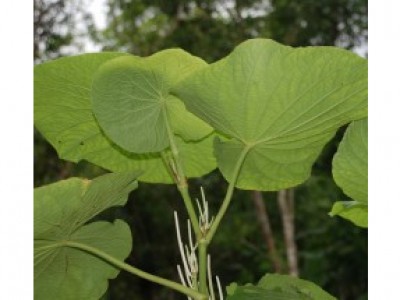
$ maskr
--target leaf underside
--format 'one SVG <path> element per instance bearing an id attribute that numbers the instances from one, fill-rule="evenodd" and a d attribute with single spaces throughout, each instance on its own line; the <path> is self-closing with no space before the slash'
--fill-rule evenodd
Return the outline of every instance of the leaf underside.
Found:
<path id="1" fill-rule="evenodd" d="M 349 197 L 363 204 L 367 205 L 368 201 L 368 119 L 367 118 L 353 122 L 349 125 L 334 157 L 332 164 L 332 171 L 334 180 L 343 190 Z"/>
<path id="2" fill-rule="evenodd" d="M 211 133 L 212 128 L 189 112 L 184 108 L 184 104 L 170 93 L 171 88 L 188 75 L 198 69 L 204 68 L 207 64 L 200 59 L 178 49 L 169 49 L 157 53 L 149 57 L 143 58 L 128 56 L 121 57 L 111 60 L 100 67 L 94 77 L 92 90 L 93 110 L 100 125 L 108 136 L 117 144 L 128 151 L 137 153 L 159 152 L 169 147 L 169 140 L 166 126 L 170 126 L 172 131 L 185 140 L 190 140 L 194 141 L 202 138 Z"/>
<path id="3" fill-rule="evenodd" d="M 278 190 L 299 184 L 308 178 L 312 165 L 324 146 L 333 136 L 339 127 L 351 121 L 365 117 L 367 113 L 367 64 L 365 60 L 350 52 L 332 47 L 320 47 L 294 48 L 284 46 L 270 40 L 254 39 L 242 43 L 227 57 L 205 68 L 195 72 L 175 87 L 172 92 L 183 100 L 188 110 L 210 124 L 218 131 L 231 138 L 224 141 L 217 139 L 215 143 L 215 150 L 218 166 L 225 178 L 230 181 L 236 161 L 242 152 L 248 151 L 235 186 L 243 189 Z"/>
<path id="4" fill-rule="evenodd" d="M 74 162 L 85 160 L 111 171 L 116 172 L 135 170 L 143 170 L 139 178 L 140 181 L 156 183 L 173 183 L 173 180 L 167 170 L 160 154 L 154 153 L 137 154 L 124 150 L 109 139 L 100 128 L 92 112 L 91 93 L 92 81 L 95 73 L 101 65 L 108 61 L 122 56 L 134 59 L 133 56 L 121 53 L 110 53 L 87 54 L 55 60 L 35 67 L 35 100 L 34 105 L 35 111 L 34 118 L 36 127 L 52 145 L 57 151 L 60 158 Z M 177 143 L 181 144 L 184 168 L 188 177 L 199 177 L 212 171 L 216 166 L 212 145 L 212 135 L 202 138 L 197 141 L 185 141 L 181 136 L 187 138 L 184 134 L 177 135 Z M 172 101 L 170 106 L 179 107 L 173 111 L 178 113 L 184 104 Z M 188 119 L 178 120 L 173 123 L 178 125 Z M 198 157 L 204 158 L 200 161 Z M 205 133 L 200 131 L 201 135 Z"/>
<path id="5" fill-rule="evenodd" d="M 35 299 L 45 300 L 56 299 L 64 300 L 76 299 L 83 300 L 90 299 L 97 300 L 104 294 L 108 285 L 108 279 L 115 278 L 119 272 L 119 270 L 95 256 L 83 251 L 65 246 L 65 242 L 71 241 L 97 248 L 121 260 L 125 259 L 131 251 L 132 243 L 130 228 L 125 222 L 118 220 L 112 223 L 102 221 L 86 223 L 101 211 L 113 206 L 126 204 L 129 192 L 137 187 L 136 179 L 138 175 L 137 171 L 117 174 L 108 174 L 97 178 L 91 181 L 77 178 L 72 178 L 35 189 L 34 208 L 34 269 Z"/>
<path id="6" fill-rule="evenodd" d="M 338 215 L 354 223 L 355 225 L 366 228 L 368 227 L 368 118 L 352 122 L 347 129 L 335 155 L 333 159 L 332 168 L 333 177 L 338 186 L 342 188 L 343 192 L 348 196 L 355 201 L 341 201 L 335 202 L 330 213 L 331 216 Z"/>

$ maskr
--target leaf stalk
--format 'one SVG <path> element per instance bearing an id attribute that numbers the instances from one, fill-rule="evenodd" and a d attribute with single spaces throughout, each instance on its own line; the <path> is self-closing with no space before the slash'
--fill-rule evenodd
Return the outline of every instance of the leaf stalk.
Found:
<path id="1" fill-rule="evenodd" d="M 148 273 L 130 265 L 125 263 L 106 253 L 94 247 L 84 244 L 78 242 L 70 241 L 66 241 L 61 245 L 69 247 L 76 248 L 85 251 L 94 255 L 119 268 L 142 278 L 161 285 L 167 287 L 184 294 L 196 300 L 206 300 L 209 298 L 207 296 L 192 289 L 180 284 L 170 280 Z"/>
<path id="2" fill-rule="evenodd" d="M 201 234 L 198 219 L 190 196 L 188 190 L 188 186 L 187 182 L 186 177 L 183 170 L 183 166 L 177 145 L 176 146 L 175 138 L 169 123 L 165 106 L 163 112 L 165 120 L 167 132 L 170 144 L 171 151 L 173 159 L 171 168 L 174 175 L 174 180 L 180 193 L 182 197 L 187 211 L 197 240 L 199 241 Z"/>
<path id="3" fill-rule="evenodd" d="M 246 146 L 242 151 L 235 165 L 232 175 L 231 180 L 228 187 L 226 195 L 220 208 L 206 236 L 206 243 L 209 244 L 212 240 L 218 227 L 228 208 L 233 195 L 234 190 L 241 168 L 246 157 L 252 146 Z"/>

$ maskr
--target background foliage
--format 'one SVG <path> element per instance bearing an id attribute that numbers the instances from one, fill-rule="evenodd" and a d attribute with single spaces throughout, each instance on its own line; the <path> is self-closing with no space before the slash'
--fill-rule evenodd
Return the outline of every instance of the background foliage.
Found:
<path id="1" fill-rule="evenodd" d="M 79 43 L 76 38 L 80 34 L 73 23 L 71 16 L 78 10 L 87 15 L 82 21 L 90 34 L 87 38 L 101 45 L 103 50 L 122 51 L 145 56 L 166 48 L 179 47 L 210 62 L 225 56 L 238 44 L 246 39 L 254 37 L 272 38 L 284 44 L 297 46 L 314 45 L 335 45 L 350 49 L 356 48 L 365 50 L 367 35 L 367 1 L 359 0 L 287 1 L 233 0 L 229 1 L 215 0 L 173 0 L 169 1 L 145 0 L 132 1 L 107 0 L 107 28 L 99 31 L 93 24 L 93 20 L 82 7 L 70 5 L 69 0 L 35 0 L 35 61 L 39 62 L 65 54 L 64 47 L 74 47 Z M 306 183 L 294 189 L 295 201 L 295 220 L 300 276 L 317 284 L 342 300 L 367 299 L 367 232 L 338 217 L 332 218 L 327 215 L 335 201 L 348 199 L 333 182 L 331 172 L 332 157 L 344 132 L 344 127 L 325 148 L 314 167 L 312 175 Z M 108 210 L 98 218 L 106 219 L 116 215 L 127 221 L 132 228 L 135 248 L 126 261 L 142 269 L 179 281 L 175 268 L 179 256 L 173 229 L 173 209 L 184 215 L 185 211 L 175 186 L 140 184 L 139 189 L 133 192 L 125 208 Z M 213 260 L 213 268 L 222 280 L 223 286 L 235 281 L 239 283 L 256 282 L 267 272 L 275 272 L 257 221 L 252 192 L 236 191 L 228 213 L 210 249 Z M 54 150 L 40 135 L 35 132 L 35 187 L 72 176 L 94 177 L 105 172 L 101 169 L 84 162 L 74 164 L 59 160 Z M 185 299 L 175 293 L 122 272 L 117 278 L 111 281 L 109 290 L 103 299 Z M 226 189 L 226 183 L 216 170 L 204 178 L 190 180 L 191 194 L 199 198 L 199 185 L 204 186 L 212 211 L 216 212 Z M 286 251 L 276 193 L 263 193 L 264 201 L 274 235 L 278 255 L 283 265 L 282 272 L 287 273 Z"/>

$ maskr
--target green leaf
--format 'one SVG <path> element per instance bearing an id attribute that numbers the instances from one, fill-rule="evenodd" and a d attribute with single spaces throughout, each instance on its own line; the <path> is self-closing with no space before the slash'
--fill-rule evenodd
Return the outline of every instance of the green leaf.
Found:
<path id="1" fill-rule="evenodd" d="M 208 65 L 202 60 L 178 49 L 172 49 L 159 52 L 147 58 L 141 58 L 129 56 L 121 57 L 111 60 L 100 67 L 94 77 L 92 93 L 93 103 L 93 110 L 100 125 L 107 135 L 117 144 L 128 151 L 136 153 L 159 152 L 169 147 L 169 140 L 167 132 L 167 126 L 171 127 L 173 132 L 187 141 L 199 140 L 212 132 L 211 127 L 186 110 L 183 103 L 170 93 L 171 88 L 195 70 L 203 68 Z"/>
<path id="2" fill-rule="evenodd" d="M 252 285 L 239 286 L 232 284 L 228 287 L 229 289 L 227 300 L 258 300 L 262 299 L 275 300 L 335 300 L 335 298 L 324 291 L 314 283 L 286 275 L 272 274 L 268 274 L 262 278 L 256 286 Z"/>
<path id="3" fill-rule="evenodd" d="M 58 299 L 62 300 L 77 299 L 99 299 L 107 289 L 108 279 L 115 278 L 120 270 L 87 252 L 66 246 L 67 242 L 76 242 L 100 249 L 118 259 L 123 260 L 128 256 L 131 250 L 132 241 L 129 226 L 125 223 L 119 220 L 112 223 L 102 221 L 86 224 L 98 213 L 112 206 L 121 205 L 126 203 L 129 192 L 137 187 L 137 171 L 117 174 L 107 174 L 97 178 L 92 181 L 75 178 L 62 181 L 35 189 L 34 198 L 34 263 L 35 299 L 48 300 Z"/>
<path id="4" fill-rule="evenodd" d="M 363 204 L 367 205 L 368 201 L 368 119 L 367 118 L 351 123 L 347 129 L 343 138 L 333 159 L 332 171 L 335 182 L 343 189 L 344 193 L 353 199 Z"/>
<path id="5" fill-rule="evenodd" d="M 100 128 L 92 112 L 91 95 L 91 87 L 94 74 L 98 67 L 108 60 L 124 55 L 120 53 L 96 53 L 58 59 L 35 67 L 35 115 L 35 126 L 55 148 L 60 158 L 75 162 L 86 160 L 110 171 L 117 172 L 140 169 L 145 172 L 138 179 L 145 182 L 162 183 L 173 183 L 172 177 L 168 173 L 159 153 L 145 154 L 134 154 L 122 149 L 107 138 Z M 215 169 L 216 165 L 212 145 L 212 135 L 196 142 L 185 142 L 177 136 L 177 142 L 180 146 L 184 162 L 184 168 L 188 177 L 196 177 L 201 176 Z M 175 105 L 173 100 L 170 105 Z M 175 111 L 179 112 L 179 108 Z"/>
<path id="6" fill-rule="evenodd" d="M 92 156 L 89 160 L 97 165 L 116 172 L 125 171 L 136 169 L 145 172 L 139 178 L 140 181 L 152 183 L 174 183 L 173 179 L 168 172 L 160 153 L 138 154 L 130 153 L 119 148 L 119 151 L 103 151 Z M 179 148 L 184 170 L 187 177 L 200 177 L 216 168 L 216 161 L 213 152 L 213 140 L 215 135 L 213 134 L 197 142 L 186 142 L 176 136 L 176 141 Z M 167 157 L 170 153 L 170 150 L 166 150 Z"/>
<path id="7" fill-rule="evenodd" d="M 338 215 L 352 222 L 356 225 L 364 228 L 368 228 L 368 205 L 360 203 L 356 201 L 338 201 L 335 202 L 329 215 L 334 216 Z"/>
<path id="8" fill-rule="evenodd" d="M 46 300 L 58 299 L 63 300 L 78 299 L 83 300 L 90 299 L 97 300 L 104 294 L 108 286 L 108 280 L 116 277 L 120 271 L 98 258 L 81 250 L 62 246 L 63 242 L 59 241 L 41 240 L 35 240 L 34 246 L 35 262 L 34 272 L 35 274 L 35 299 Z M 85 244 L 100 249 L 109 254 L 122 260 L 126 258 L 129 254 L 131 249 L 131 236 L 129 226 L 123 222 L 118 220 L 112 224 L 107 222 L 96 222 L 82 227 L 68 237 L 69 240 Z"/>
<path id="9" fill-rule="evenodd" d="M 227 300 L 258 300 L 262 299 L 273 300 L 318 300 L 313 298 L 308 297 L 300 292 L 293 289 L 286 290 L 278 289 L 264 289 L 259 287 L 251 286 L 242 286 L 244 287 L 239 287 L 235 290 L 234 295 L 228 296 Z"/>
<path id="10" fill-rule="evenodd" d="M 59 156 L 64 159 L 76 162 L 85 157 L 99 147 L 111 147 L 109 142 L 105 138 L 101 132 L 93 115 L 90 99 L 91 88 L 94 72 L 100 65 L 109 60 L 125 54 L 120 53 L 100 53 L 96 54 L 87 54 L 59 59 L 35 66 L 34 83 L 34 114 L 35 126 L 54 147 L 57 151 Z"/>
<path id="11" fill-rule="evenodd" d="M 301 183 L 309 177 L 312 165 L 324 146 L 332 137 L 339 127 L 353 120 L 367 116 L 367 64 L 365 60 L 350 52 L 332 47 L 319 47 L 293 48 L 281 45 L 271 40 L 256 39 L 241 43 L 228 57 L 195 72 L 175 87 L 172 92 L 182 99 L 188 109 L 218 130 L 232 139 L 224 141 L 217 139 L 215 143 L 215 150 L 218 166 L 226 179 L 231 182 L 235 163 L 242 152 L 247 152 L 236 186 L 243 189 L 276 190 L 290 187 Z"/>
<path id="12" fill-rule="evenodd" d="M 355 225 L 366 228 L 368 227 L 368 118 L 353 122 L 349 125 L 334 157 L 332 169 L 333 177 L 338 186 L 342 188 L 344 193 L 356 201 L 340 201 L 335 203 L 330 213 L 331 216 L 338 215 L 354 223 Z"/>
<path id="13" fill-rule="evenodd" d="M 271 289 L 278 288 L 284 289 L 294 288 L 299 291 L 308 296 L 312 299 L 321 300 L 333 300 L 337 299 L 326 292 L 321 288 L 312 282 L 287 275 L 273 274 L 267 274 L 259 281 L 258 286 L 265 288 Z"/>

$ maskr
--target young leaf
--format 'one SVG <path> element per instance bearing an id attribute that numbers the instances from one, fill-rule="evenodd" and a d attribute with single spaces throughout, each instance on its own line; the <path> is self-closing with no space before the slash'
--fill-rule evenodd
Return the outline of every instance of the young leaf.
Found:
<path id="1" fill-rule="evenodd" d="M 137 187 L 136 179 L 138 175 L 137 171 L 125 173 L 104 175 L 91 181 L 73 178 L 35 189 L 34 208 L 34 260 L 35 298 L 45 300 L 62 299 L 99 299 L 107 289 L 108 280 L 117 276 L 119 270 L 97 257 L 87 252 L 67 246 L 67 242 L 74 242 L 97 248 L 121 260 L 125 259 L 130 252 L 132 243 L 130 230 L 127 224 L 119 220 L 112 223 L 102 221 L 86 224 L 91 219 L 100 212 L 107 208 L 117 205 L 123 205 L 127 200 L 129 192 Z"/>
<path id="2" fill-rule="evenodd" d="M 261 299 L 276 300 L 335 300 L 336 298 L 330 295 L 312 282 L 307 281 L 286 275 L 272 274 L 268 274 L 262 278 L 256 286 L 250 284 L 243 286 L 233 286 L 232 283 L 229 287 L 227 300 L 257 300 Z"/>
<path id="3" fill-rule="evenodd" d="M 242 153 L 247 153 L 235 186 L 243 189 L 278 190 L 299 184 L 308 178 L 313 163 L 322 149 L 339 127 L 353 120 L 367 116 L 367 64 L 365 60 L 350 52 L 332 47 L 320 47 L 294 48 L 281 45 L 271 40 L 256 39 L 243 42 L 227 57 L 205 68 L 195 72 L 175 87 L 172 92 L 182 99 L 189 110 L 210 124 L 217 130 L 231 137 L 228 141 L 215 140 L 215 152 L 219 168 L 227 180 L 231 181 L 235 163 Z"/>
<path id="4" fill-rule="evenodd" d="M 170 93 L 171 88 L 194 71 L 208 66 L 204 61 L 178 49 L 169 49 L 157 53 L 147 58 L 141 58 L 129 56 L 116 58 L 102 65 L 96 73 L 94 78 L 92 90 L 93 110 L 100 125 L 107 135 L 117 144 L 128 151 L 137 153 L 159 152 L 170 146 L 167 132 L 167 126 L 171 127 L 173 132 L 187 141 L 199 140 L 212 132 L 211 127 L 186 110 L 183 103 Z"/>
<path id="5" fill-rule="evenodd" d="M 353 122 L 349 125 L 334 157 L 332 169 L 334 181 L 342 188 L 345 194 L 355 200 L 350 202 L 336 202 L 333 207 L 330 216 L 338 215 L 353 222 L 355 224 L 362 227 L 367 227 L 368 211 L 368 118 Z"/>
<path id="6" fill-rule="evenodd" d="M 94 74 L 98 67 L 108 60 L 125 55 L 131 57 L 133 56 L 120 53 L 95 53 L 63 58 L 35 66 L 35 95 L 34 110 L 35 126 L 55 148 L 60 158 L 75 162 L 86 160 L 110 171 L 117 172 L 140 169 L 145 172 L 138 179 L 145 182 L 162 183 L 174 183 L 158 153 L 146 154 L 134 154 L 122 149 L 107 138 L 100 128 L 92 112 L 91 95 L 91 87 Z M 186 142 L 177 136 L 177 142 L 181 148 L 185 173 L 189 177 L 201 176 L 215 169 L 216 165 L 212 145 L 212 136 L 195 142 Z M 201 161 L 197 157 L 202 157 Z"/>

